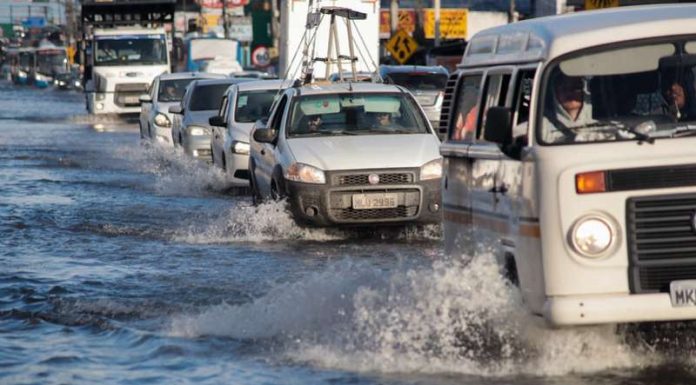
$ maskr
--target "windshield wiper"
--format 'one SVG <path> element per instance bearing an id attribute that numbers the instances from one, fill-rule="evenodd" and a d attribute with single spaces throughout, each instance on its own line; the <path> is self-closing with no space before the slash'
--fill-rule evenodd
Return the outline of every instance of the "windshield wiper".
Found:
<path id="1" fill-rule="evenodd" d="M 318 130 L 320 131 L 306 132 L 299 132 L 292 135 L 293 137 L 316 136 L 329 136 L 352 135 L 358 135 L 358 133 L 350 131 L 340 130 Z"/>
<path id="2" fill-rule="evenodd" d="M 583 128 L 602 127 L 609 127 L 624 131 L 629 133 L 633 135 L 635 139 L 637 139 L 639 143 L 646 142 L 650 144 L 654 144 L 655 139 L 649 135 L 636 129 L 642 125 L 642 123 L 634 127 L 628 126 L 620 122 L 612 121 L 599 121 L 591 123 L 578 128 L 583 129 Z"/>

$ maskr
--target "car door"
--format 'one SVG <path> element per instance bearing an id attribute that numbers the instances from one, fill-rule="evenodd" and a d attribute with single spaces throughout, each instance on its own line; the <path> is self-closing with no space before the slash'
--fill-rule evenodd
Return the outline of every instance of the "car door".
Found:
<path id="1" fill-rule="evenodd" d="M 152 109 L 153 104 L 155 100 L 152 96 L 153 94 L 153 89 L 157 88 L 158 80 L 159 79 L 155 79 L 150 86 L 148 91 L 151 101 L 141 103 L 141 111 L 139 117 L 140 121 L 141 137 L 149 137 L 149 127 L 150 117 Z"/>
<path id="2" fill-rule="evenodd" d="M 500 215 L 501 205 L 501 197 L 506 194 L 510 187 L 505 181 L 498 180 L 498 171 L 503 154 L 497 143 L 488 142 L 483 139 L 486 127 L 486 114 L 489 108 L 495 106 L 509 106 L 508 97 L 508 91 L 512 75 L 512 68 L 496 68 L 488 71 L 485 77 L 482 98 L 482 109 L 477 134 L 469 149 L 469 156 L 471 163 L 470 191 L 473 213 L 472 218 L 474 227 L 477 231 L 477 240 L 480 245 L 486 247 L 493 245 L 500 245 L 501 235 L 507 233 L 508 227 L 508 219 Z"/>
<path id="3" fill-rule="evenodd" d="M 218 111 L 217 116 L 221 117 L 225 123 L 225 126 L 211 126 L 212 132 L 211 147 L 213 156 L 214 164 L 222 167 L 223 163 L 222 161 L 224 154 L 224 143 L 227 129 L 226 111 L 228 108 L 231 92 L 227 91 L 223 96 L 221 100 L 220 108 Z"/>
<path id="4" fill-rule="evenodd" d="M 273 171 L 277 162 L 276 154 L 278 142 L 283 141 L 280 132 L 281 126 L 285 119 L 289 97 L 287 94 L 282 97 L 269 120 L 267 127 L 275 131 L 278 136 L 276 143 L 258 143 L 258 157 L 255 158 L 254 171 L 259 192 L 265 196 L 269 196 L 271 192 L 271 184 L 273 176 Z"/>
<path id="5" fill-rule="evenodd" d="M 448 81 L 445 99 L 441 116 L 441 127 L 448 127 L 447 138 L 440 148 L 443 159 L 443 179 L 442 194 L 444 214 L 443 219 L 443 226 L 446 252 L 451 255 L 470 255 L 473 250 L 471 247 L 474 243 L 472 223 L 472 211 L 470 193 L 471 160 L 468 155 L 470 147 L 474 139 L 478 126 L 479 110 L 483 80 L 483 72 L 479 70 L 454 73 Z"/>

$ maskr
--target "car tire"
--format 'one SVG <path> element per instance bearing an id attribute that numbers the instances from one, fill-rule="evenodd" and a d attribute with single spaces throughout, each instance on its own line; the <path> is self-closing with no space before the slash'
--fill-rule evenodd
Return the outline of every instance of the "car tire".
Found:
<path id="1" fill-rule="evenodd" d="M 222 163 L 222 169 L 226 174 L 227 172 L 226 157 L 224 153 L 223 152 L 221 161 Z"/>
<path id="2" fill-rule="evenodd" d="M 215 158 L 215 154 L 213 150 L 213 149 L 212 145 L 210 148 L 211 154 L 211 162 L 213 166 L 216 166 Z"/>
<path id="3" fill-rule="evenodd" d="M 255 167 L 254 162 L 250 160 L 249 168 L 250 176 L 250 192 L 252 199 L 252 204 L 256 206 L 263 202 L 263 198 L 258 188 L 257 182 L 255 176 Z"/>

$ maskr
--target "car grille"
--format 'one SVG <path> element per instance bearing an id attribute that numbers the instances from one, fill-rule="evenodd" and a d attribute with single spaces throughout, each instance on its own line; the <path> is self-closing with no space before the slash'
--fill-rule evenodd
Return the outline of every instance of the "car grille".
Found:
<path id="1" fill-rule="evenodd" d="M 358 174 L 336 175 L 333 179 L 333 185 L 338 186 L 351 186 L 370 185 L 369 180 L 369 175 L 372 173 L 366 173 L 364 174 Z M 388 185 L 413 183 L 415 179 L 415 175 L 412 173 L 381 173 L 377 172 L 373 174 L 379 175 L 379 183 L 376 185 Z"/>
<path id="2" fill-rule="evenodd" d="M 696 213 L 696 194 L 657 196 L 632 198 L 627 201 L 627 238 L 629 253 L 631 291 L 636 293 L 653 292 L 668 292 L 670 282 L 674 280 L 696 279 L 696 224 L 694 220 Z"/>
<path id="3" fill-rule="evenodd" d="M 678 166 L 641 168 L 614 170 L 607 172 L 607 191 L 622 191 L 643 189 L 664 188 L 669 188 L 689 186 L 696 186 L 696 165 L 676 165 Z"/>
<path id="4" fill-rule="evenodd" d="M 348 208 L 333 210 L 333 216 L 340 220 L 352 220 L 359 221 L 364 220 L 387 219 L 407 218 L 415 216 L 418 211 L 418 206 L 410 207 L 400 206 L 400 207 L 384 209 L 373 209 L 357 210 L 350 208 Z"/>
<path id="5" fill-rule="evenodd" d="M 148 85 L 145 83 L 127 83 L 125 84 L 119 84 L 115 85 L 114 101 L 116 105 L 123 107 L 131 107 L 140 105 L 139 96 L 148 92 Z"/>

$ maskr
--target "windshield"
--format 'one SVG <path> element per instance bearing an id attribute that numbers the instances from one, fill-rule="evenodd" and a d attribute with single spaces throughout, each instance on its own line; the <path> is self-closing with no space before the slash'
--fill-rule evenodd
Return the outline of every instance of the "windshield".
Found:
<path id="1" fill-rule="evenodd" d="M 31 53 L 20 53 L 20 58 L 19 60 L 21 69 L 22 68 L 27 68 L 31 66 L 31 62 L 33 58 Z"/>
<path id="2" fill-rule="evenodd" d="M 95 65 L 100 66 L 146 65 L 159 64 L 167 64 L 167 52 L 166 43 L 164 35 L 149 35 L 145 36 L 127 35 L 122 36 L 106 36 L 97 38 L 95 44 Z"/>
<path id="3" fill-rule="evenodd" d="M 67 71 L 67 58 L 65 52 L 59 51 L 51 51 L 49 52 L 41 52 L 37 53 L 37 61 L 39 69 L 42 73 L 52 73 L 54 72 L 59 73 Z"/>
<path id="4" fill-rule="evenodd" d="M 382 134 L 414 134 L 429 133 L 428 126 L 424 118 L 410 96 L 402 93 L 344 93 L 342 94 L 333 94 L 306 96 L 300 98 L 294 103 L 292 111 L 291 124 L 288 129 L 288 136 L 359 135 Z"/>
<path id="5" fill-rule="evenodd" d="M 675 40 L 656 43 L 642 43 L 576 56 L 558 63 L 549 69 L 542 104 L 543 117 L 537 129 L 538 141 L 547 144 L 566 144 L 582 142 L 600 142 L 634 140 L 653 142 L 655 138 L 670 138 L 696 134 L 696 41 Z"/>
<path id="6" fill-rule="evenodd" d="M 194 90 L 190 102 L 190 110 L 193 111 L 214 110 L 218 110 L 221 103 L 222 97 L 231 84 L 216 84 L 212 85 L 207 85 L 197 86 Z"/>
<path id="7" fill-rule="evenodd" d="M 444 74 L 422 73 L 392 73 L 387 75 L 385 81 L 399 85 L 413 91 L 441 91 L 445 89 L 448 80 L 448 76 Z"/>
<path id="8" fill-rule="evenodd" d="M 267 116 L 269 113 L 271 105 L 277 97 L 278 93 L 277 88 L 273 90 L 245 91 L 238 94 L 234 116 L 234 121 L 241 123 L 252 123 Z"/>
<path id="9" fill-rule="evenodd" d="M 186 88 L 194 79 L 192 78 L 185 78 L 187 79 L 165 80 L 161 80 L 159 85 L 158 96 L 158 101 L 165 102 L 177 102 L 182 100 Z"/>

